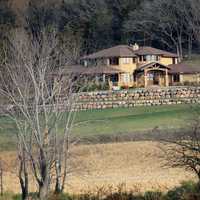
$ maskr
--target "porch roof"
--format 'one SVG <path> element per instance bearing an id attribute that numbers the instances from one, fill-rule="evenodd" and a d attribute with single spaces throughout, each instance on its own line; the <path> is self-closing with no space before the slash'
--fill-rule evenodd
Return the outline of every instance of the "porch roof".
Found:
<path id="1" fill-rule="evenodd" d="M 188 64 L 182 63 L 177 64 L 169 65 L 170 69 L 170 73 L 173 74 L 191 74 L 200 73 L 200 66 Z"/>
<path id="2" fill-rule="evenodd" d="M 73 66 L 67 66 L 63 68 L 63 73 L 66 74 L 80 74 L 84 75 L 85 73 L 85 75 L 100 74 L 115 74 L 123 72 L 122 70 L 112 67 L 108 66 L 104 66 L 90 67 L 85 67 L 81 65 L 75 65 Z"/>
<path id="3" fill-rule="evenodd" d="M 171 68 L 165 65 L 161 64 L 157 62 L 150 62 L 152 63 L 147 63 L 139 66 L 137 69 L 137 71 L 144 71 L 144 70 L 149 68 L 150 67 L 155 67 L 153 66 L 158 67 L 160 67 L 157 69 L 162 68 L 170 70 Z"/>

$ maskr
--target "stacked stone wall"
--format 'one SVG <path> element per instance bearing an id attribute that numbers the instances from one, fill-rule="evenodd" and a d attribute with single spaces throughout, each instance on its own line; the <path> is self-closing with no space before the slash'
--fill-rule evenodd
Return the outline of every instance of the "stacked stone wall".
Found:
<path id="1" fill-rule="evenodd" d="M 79 110 L 102 109 L 111 108 L 129 107 L 142 106 L 169 105 L 182 104 L 191 104 L 200 103 L 200 87 L 171 87 L 167 88 L 161 88 L 139 89 L 132 90 L 110 91 L 93 92 L 85 93 L 79 93 L 78 100 L 76 105 L 76 109 Z"/>

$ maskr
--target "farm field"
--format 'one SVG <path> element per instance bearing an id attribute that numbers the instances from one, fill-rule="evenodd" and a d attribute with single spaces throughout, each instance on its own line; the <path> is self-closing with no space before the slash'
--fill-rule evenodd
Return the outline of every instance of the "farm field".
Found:
<path id="1" fill-rule="evenodd" d="M 160 148 L 161 144 L 154 142 L 128 142 L 126 143 L 118 143 L 95 145 L 81 145 L 77 146 L 72 149 L 72 158 L 70 162 L 73 169 L 72 173 L 68 176 L 68 183 L 66 191 L 72 193 L 79 193 L 91 191 L 91 192 L 95 192 L 95 190 L 104 186 L 104 188 L 115 188 L 121 184 L 125 184 L 127 190 L 132 190 L 135 192 L 141 192 L 151 190 L 158 190 L 165 191 L 179 185 L 182 181 L 195 180 L 192 174 L 182 169 L 176 168 L 171 168 L 163 167 L 164 162 Z M 0 156 L 7 162 L 6 173 L 4 173 L 5 189 L 17 193 L 20 191 L 18 180 L 16 176 L 17 172 L 16 170 L 9 171 L 10 167 L 9 166 L 15 165 L 15 156 L 13 152 L 1 152 Z M 35 188 L 33 183 L 31 185 L 33 192 Z"/>

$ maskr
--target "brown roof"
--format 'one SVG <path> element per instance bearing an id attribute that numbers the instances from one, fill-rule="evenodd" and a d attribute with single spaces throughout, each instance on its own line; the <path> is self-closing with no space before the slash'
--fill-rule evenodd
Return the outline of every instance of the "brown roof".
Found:
<path id="1" fill-rule="evenodd" d="M 180 63 L 178 64 L 169 65 L 168 67 L 170 67 L 170 73 L 174 74 L 175 73 L 190 74 L 196 73 L 200 73 L 200 66 L 191 65 L 191 64 Z"/>
<path id="2" fill-rule="evenodd" d="M 68 66 L 63 69 L 64 71 L 64 75 L 65 73 L 68 74 L 89 74 L 87 75 L 92 74 L 113 74 L 123 72 L 122 70 L 108 66 L 89 67 L 85 67 L 81 65 L 75 65 L 73 66 Z"/>
<path id="3" fill-rule="evenodd" d="M 178 57 L 177 55 L 169 52 L 154 48 L 145 46 L 143 47 L 141 47 L 137 50 L 132 50 L 134 49 L 130 46 L 126 45 L 119 45 L 111 48 L 105 49 L 89 55 L 83 57 L 82 59 L 92 59 L 101 58 L 118 57 L 135 57 L 138 55 L 160 55 L 168 57 Z"/>
<path id="4" fill-rule="evenodd" d="M 176 54 L 162 50 L 151 47 L 145 46 L 143 47 L 141 47 L 137 50 L 133 52 L 137 55 L 150 55 L 148 54 L 153 55 L 160 55 L 168 57 L 178 57 L 177 54 Z"/>
<path id="5" fill-rule="evenodd" d="M 133 50 L 130 46 L 124 45 L 119 45 L 111 48 L 105 49 L 89 55 L 83 57 L 83 59 L 90 59 L 101 58 L 118 57 L 134 57 L 136 56 L 133 51 Z"/>

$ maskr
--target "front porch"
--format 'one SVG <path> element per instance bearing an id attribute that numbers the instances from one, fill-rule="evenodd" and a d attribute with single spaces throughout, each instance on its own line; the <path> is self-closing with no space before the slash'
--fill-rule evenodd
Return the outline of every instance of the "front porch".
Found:
<path id="1" fill-rule="evenodd" d="M 168 67 L 158 63 L 150 63 L 140 67 L 135 71 L 134 75 L 137 87 L 148 87 L 153 86 L 168 87 L 171 81 L 170 78 L 169 73 L 169 69 Z"/>

